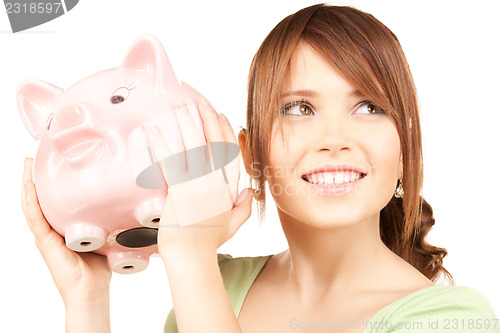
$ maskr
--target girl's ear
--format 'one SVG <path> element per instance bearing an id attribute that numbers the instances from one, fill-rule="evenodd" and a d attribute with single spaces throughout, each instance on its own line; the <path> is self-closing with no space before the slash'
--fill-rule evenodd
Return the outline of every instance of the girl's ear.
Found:
<path id="1" fill-rule="evenodd" d="M 256 167 L 252 165 L 250 152 L 247 149 L 247 134 L 245 129 L 244 128 L 239 132 L 238 136 L 238 140 L 246 172 L 252 179 L 257 180 L 258 180 L 258 176 L 260 173 L 260 169 L 256 169 Z"/>

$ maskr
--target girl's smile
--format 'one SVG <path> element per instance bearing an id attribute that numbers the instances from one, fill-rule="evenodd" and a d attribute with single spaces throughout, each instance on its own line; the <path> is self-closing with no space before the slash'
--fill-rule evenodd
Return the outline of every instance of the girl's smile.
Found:
<path id="1" fill-rule="evenodd" d="M 329 195 L 341 195 L 352 190 L 361 183 L 362 179 L 366 176 L 366 173 L 355 167 L 347 165 L 340 165 L 336 166 L 322 166 L 303 176 L 302 179 L 312 186 L 310 188 L 320 194 Z"/>

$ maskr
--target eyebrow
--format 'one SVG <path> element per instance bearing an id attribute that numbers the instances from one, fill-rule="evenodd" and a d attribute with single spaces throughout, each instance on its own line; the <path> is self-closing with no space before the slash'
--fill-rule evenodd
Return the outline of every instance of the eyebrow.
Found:
<path id="1" fill-rule="evenodd" d="M 298 91 L 293 91 L 282 93 L 281 98 L 289 96 L 297 96 L 310 97 L 314 97 L 318 95 L 317 91 L 311 90 L 296 90 Z M 349 91 L 349 97 L 363 97 L 364 95 L 363 93 L 356 89 Z"/>
<path id="2" fill-rule="evenodd" d="M 287 92 L 282 94 L 281 97 L 294 96 L 313 97 L 317 96 L 317 92 L 313 90 L 296 90 L 298 91 L 293 91 Z"/>
<path id="3" fill-rule="evenodd" d="M 351 90 L 349 94 L 350 97 L 364 97 L 364 94 L 358 90 L 356 89 L 352 90 Z"/>

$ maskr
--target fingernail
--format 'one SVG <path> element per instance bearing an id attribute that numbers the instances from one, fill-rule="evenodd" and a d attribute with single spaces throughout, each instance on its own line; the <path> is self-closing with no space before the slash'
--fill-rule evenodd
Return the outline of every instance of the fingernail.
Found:
<path id="1" fill-rule="evenodd" d="M 210 109 L 209 108 L 207 102 L 205 99 L 202 99 L 199 104 L 199 109 L 204 110 Z"/>
<path id="2" fill-rule="evenodd" d="M 248 188 L 247 188 L 243 190 L 236 202 L 235 205 L 237 205 L 242 202 L 251 194 L 253 195 L 253 193 L 252 189 Z M 246 193 L 243 193 L 244 192 Z"/>
<path id="3" fill-rule="evenodd" d="M 235 205 L 237 205 L 241 203 L 248 195 L 249 192 L 248 189 L 246 189 L 241 192 L 236 202 L 235 201 Z"/>
<path id="4" fill-rule="evenodd" d="M 199 108 L 205 111 L 207 111 L 212 112 L 217 114 L 217 112 L 215 110 L 208 101 L 204 98 L 202 98 L 199 105 Z"/>
<path id="5" fill-rule="evenodd" d="M 175 111 L 179 113 L 180 113 L 185 110 L 187 110 L 187 106 L 186 103 L 182 102 L 182 103 L 177 104 L 175 108 Z"/>
<path id="6" fill-rule="evenodd" d="M 158 126 L 157 125 L 153 125 L 147 126 L 143 125 L 143 129 L 147 136 L 152 138 L 153 137 L 157 137 L 160 135 L 160 131 Z"/>
<path id="7" fill-rule="evenodd" d="M 162 132 L 160 127 L 158 126 L 160 125 L 154 125 L 153 128 L 154 134 L 159 137 L 162 136 Z"/>
<path id="8" fill-rule="evenodd" d="M 222 113 L 221 114 L 220 112 L 219 117 L 221 120 L 222 121 L 227 124 L 229 125 L 230 124 L 226 116 Z"/>

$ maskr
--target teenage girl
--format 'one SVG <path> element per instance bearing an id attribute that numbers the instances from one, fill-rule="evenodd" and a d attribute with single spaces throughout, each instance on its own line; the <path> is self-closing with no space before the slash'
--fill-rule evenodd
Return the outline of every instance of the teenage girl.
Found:
<path id="1" fill-rule="evenodd" d="M 245 189 L 238 196 L 232 209 L 188 227 L 160 228 L 158 239 L 159 251 L 165 265 L 175 307 L 166 320 L 165 332 L 287 332 L 301 330 L 341 330 L 345 332 L 471 332 L 500 332 L 495 313 L 486 299 L 472 288 L 436 285 L 438 277 L 453 280 L 442 264 L 447 250 L 428 244 L 425 237 L 434 223 L 431 206 L 420 196 L 422 184 L 422 153 L 419 115 L 415 87 L 405 56 L 395 35 L 373 16 L 349 7 L 314 5 L 287 17 L 271 31 L 254 57 L 249 76 L 247 126 L 239 134 L 237 141 L 226 118 L 218 114 L 205 102 L 198 107 L 204 124 L 205 138 L 199 136 L 188 113 L 179 108 L 177 115 L 186 149 L 210 142 L 239 143 L 245 167 L 255 190 Z M 90 253 L 76 253 L 67 249 L 62 238 L 49 227 L 40 210 L 31 178 L 31 160 L 27 159 L 25 171 L 23 209 L 40 251 L 48 266 L 65 303 L 67 331 L 109 332 L 109 284 L 111 275 L 104 257 Z M 260 219 L 264 217 L 266 183 L 274 200 L 289 247 L 285 252 L 270 256 L 237 258 L 217 253 L 217 248 L 230 238 L 250 216 L 252 198 L 257 201 Z M 179 187 L 167 199 L 161 223 L 171 223 L 178 211 L 186 208 L 174 205 L 187 193 Z M 199 191 L 191 199 L 197 210 L 210 209 L 202 203 L 211 201 L 227 184 L 209 184 L 213 191 Z M 156 153 L 164 152 L 169 147 L 152 135 Z"/>

